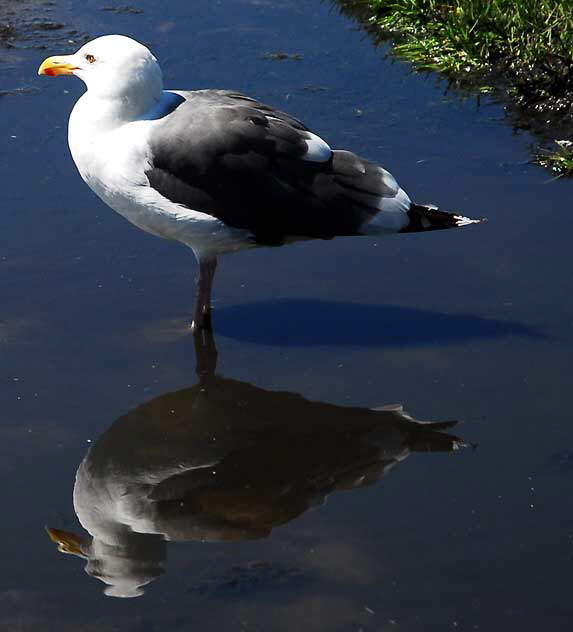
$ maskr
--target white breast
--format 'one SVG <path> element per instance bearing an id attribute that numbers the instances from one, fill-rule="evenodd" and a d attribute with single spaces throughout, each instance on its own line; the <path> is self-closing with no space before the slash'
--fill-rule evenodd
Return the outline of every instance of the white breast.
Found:
<path id="1" fill-rule="evenodd" d="M 180 241 L 192 248 L 198 257 L 235 251 L 253 245 L 248 231 L 229 228 L 224 223 L 210 215 L 171 202 L 151 187 L 145 173 L 152 166 L 148 138 L 157 121 L 151 120 L 134 121 L 106 129 L 90 121 L 90 105 L 85 95 L 77 103 L 70 118 L 68 140 L 73 159 L 83 179 L 104 202 L 139 228 L 157 236 Z"/>

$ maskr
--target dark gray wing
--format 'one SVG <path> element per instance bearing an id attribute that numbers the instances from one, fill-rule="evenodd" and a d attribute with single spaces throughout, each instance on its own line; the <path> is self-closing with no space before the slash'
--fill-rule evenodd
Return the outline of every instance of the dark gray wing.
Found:
<path id="1" fill-rule="evenodd" d="M 297 119 L 241 94 L 225 91 L 179 92 L 186 100 L 161 120 L 150 137 L 152 164 L 146 174 L 151 186 L 169 200 L 216 217 L 230 226 L 251 231 L 257 243 L 280 246 L 289 235 L 328 239 L 338 235 L 357 235 L 363 223 L 379 213 L 381 198 L 395 198 L 399 187 L 389 173 L 349 152 L 335 151 L 309 151 L 309 146 L 316 137 Z"/>

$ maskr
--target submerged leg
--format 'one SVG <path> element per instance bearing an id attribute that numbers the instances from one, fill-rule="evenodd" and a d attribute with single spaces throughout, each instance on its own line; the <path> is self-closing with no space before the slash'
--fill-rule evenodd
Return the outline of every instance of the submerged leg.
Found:
<path id="1" fill-rule="evenodd" d="M 199 260 L 199 272 L 197 280 L 197 291 L 192 326 L 193 331 L 200 329 L 206 329 L 210 330 L 212 328 L 211 317 L 211 298 L 213 281 L 217 264 L 216 256 L 210 258 Z"/>
<path id="2" fill-rule="evenodd" d="M 196 329 L 193 333 L 196 361 L 196 372 L 198 376 L 200 384 L 206 385 L 215 378 L 215 374 L 217 363 L 217 350 L 212 331 L 204 329 Z"/>

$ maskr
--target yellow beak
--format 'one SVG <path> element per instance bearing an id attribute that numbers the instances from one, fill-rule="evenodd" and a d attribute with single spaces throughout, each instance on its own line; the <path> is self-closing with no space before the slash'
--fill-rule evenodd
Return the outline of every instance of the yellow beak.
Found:
<path id="1" fill-rule="evenodd" d="M 74 554 L 85 558 L 85 555 L 82 550 L 82 545 L 85 543 L 81 537 L 66 531 L 46 527 L 46 530 L 51 540 L 58 545 L 58 550 L 63 553 Z"/>
<path id="2" fill-rule="evenodd" d="M 69 62 L 69 56 L 52 56 L 43 61 L 38 70 L 39 75 L 55 76 L 64 75 L 71 75 L 78 67 Z"/>

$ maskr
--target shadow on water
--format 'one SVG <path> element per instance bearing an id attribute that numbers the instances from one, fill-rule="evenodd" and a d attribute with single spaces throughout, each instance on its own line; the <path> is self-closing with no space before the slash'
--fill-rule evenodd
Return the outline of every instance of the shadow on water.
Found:
<path id="1" fill-rule="evenodd" d="M 414 452 L 450 452 L 469 445 L 447 431 L 456 421 L 424 422 L 414 419 L 399 406 L 370 409 L 309 401 L 297 393 L 267 391 L 247 383 L 215 375 L 217 356 L 212 335 L 195 336 L 199 382 L 190 388 L 164 394 L 136 408 L 114 422 L 92 446 L 78 468 L 74 490 L 74 507 L 80 522 L 90 537 L 50 528 L 48 532 L 61 552 L 74 554 L 86 559 L 85 571 L 107 584 L 105 594 L 118 597 L 135 597 L 143 594 L 143 587 L 164 573 L 168 541 L 222 542 L 260 539 L 269 536 L 273 529 L 324 503 L 329 493 L 355 489 L 376 483 Z"/>
<path id="2" fill-rule="evenodd" d="M 310 299 L 282 299 L 225 307 L 217 310 L 215 316 L 217 329 L 225 336 L 258 344 L 289 346 L 335 345 L 375 346 L 388 348 L 439 345 L 477 340 L 494 340 L 510 336 L 517 336 L 540 339 L 544 337 L 533 329 L 519 323 L 483 318 L 467 314 L 448 314 L 404 306 L 349 303 Z"/>

